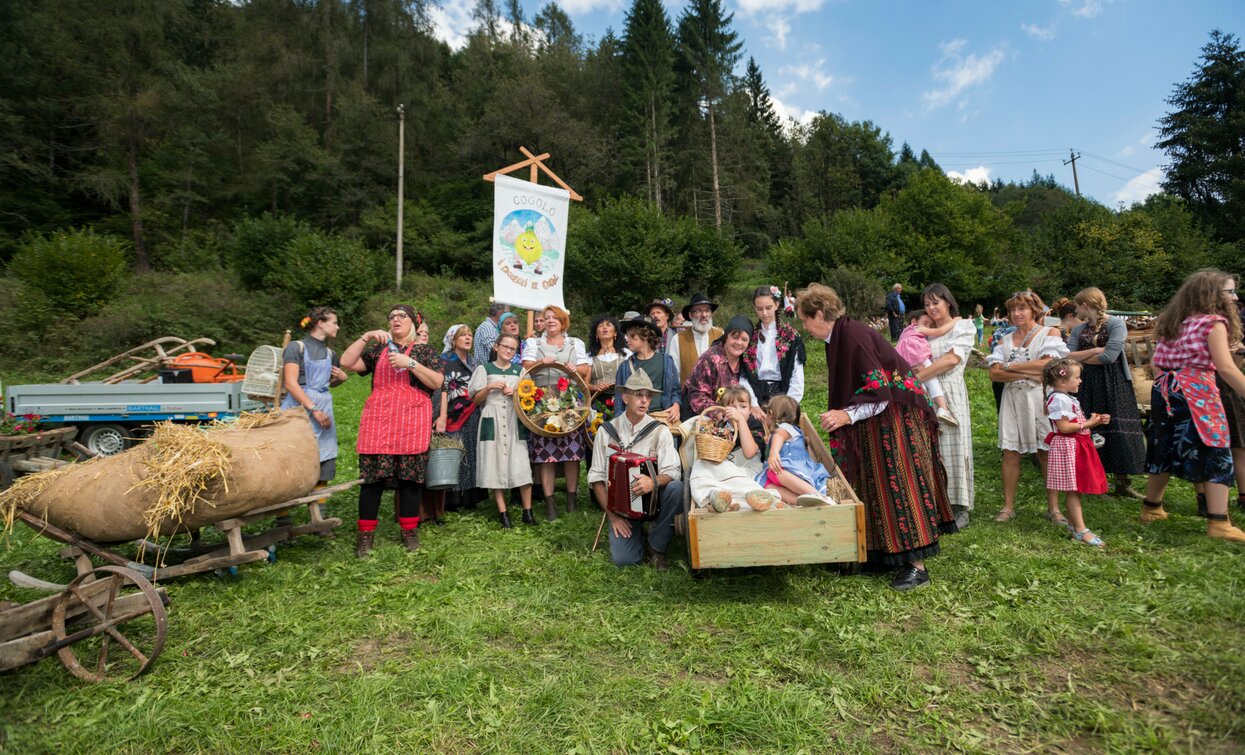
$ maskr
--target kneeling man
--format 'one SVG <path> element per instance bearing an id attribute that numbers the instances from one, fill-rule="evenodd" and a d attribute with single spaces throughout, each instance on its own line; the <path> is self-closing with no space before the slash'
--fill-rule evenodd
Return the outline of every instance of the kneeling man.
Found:
<path id="1" fill-rule="evenodd" d="M 618 566 L 638 564 L 645 557 L 658 571 L 668 569 L 666 552 L 673 535 L 673 522 L 683 505 L 680 462 L 671 433 L 666 425 L 648 416 L 649 403 L 656 392 L 646 372 L 637 370 L 628 377 L 621 391 L 627 411 L 608 423 L 614 431 L 613 435 L 604 425 L 596 433 L 588 481 L 596 501 L 608 518 L 611 555 L 613 563 Z M 646 535 L 640 522 L 609 512 L 607 486 L 609 457 L 617 450 L 609 448 L 611 444 L 633 453 L 657 458 L 657 480 L 642 474 L 632 483 L 632 496 L 648 494 L 655 486 L 659 488 L 660 509 L 657 519 L 650 524 Z"/>

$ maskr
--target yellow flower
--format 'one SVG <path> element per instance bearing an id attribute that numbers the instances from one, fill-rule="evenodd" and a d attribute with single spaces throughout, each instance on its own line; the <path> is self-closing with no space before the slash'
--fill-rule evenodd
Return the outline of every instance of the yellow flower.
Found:
<path id="1" fill-rule="evenodd" d="M 548 432 L 560 432 L 562 428 L 554 423 L 548 423 L 544 426 L 544 430 Z"/>
<path id="2" fill-rule="evenodd" d="M 521 398 L 526 398 L 534 395 L 536 388 L 535 382 L 529 379 L 525 379 L 518 384 L 517 393 Z"/>
<path id="3" fill-rule="evenodd" d="M 526 412 L 532 410 L 535 406 L 535 400 L 530 395 L 521 397 L 519 402 L 520 408 Z"/>

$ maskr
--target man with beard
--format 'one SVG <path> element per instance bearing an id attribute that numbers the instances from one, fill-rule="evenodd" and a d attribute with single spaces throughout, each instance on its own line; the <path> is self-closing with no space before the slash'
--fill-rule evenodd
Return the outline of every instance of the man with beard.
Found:
<path id="1" fill-rule="evenodd" d="M 689 304 L 683 308 L 682 313 L 685 319 L 690 323 L 690 327 L 681 329 L 677 334 L 670 338 L 668 352 L 673 360 L 679 376 L 680 382 L 684 383 L 702 354 L 722 335 L 722 329 L 713 326 L 713 314 L 719 305 L 711 300 L 702 293 L 698 292 L 692 296 Z"/>

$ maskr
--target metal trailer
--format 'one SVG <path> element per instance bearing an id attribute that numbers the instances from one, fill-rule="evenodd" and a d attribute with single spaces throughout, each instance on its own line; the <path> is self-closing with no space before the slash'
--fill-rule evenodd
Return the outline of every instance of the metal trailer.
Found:
<path id="1" fill-rule="evenodd" d="M 175 383 L 128 381 L 118 383 L 38 384 L 7 386 L 5 393 L 5 409 L 12 415 L 39 415 L 41 423 L 53 427 L 77 427 L 79 441 L 95 455 L 112 456 L 130 447 L 139 428 L 157 421 L 204 422 L 237 417 L 242 411 L 261 407 L 260 403 L 244 398 L 240 383 Z"/>

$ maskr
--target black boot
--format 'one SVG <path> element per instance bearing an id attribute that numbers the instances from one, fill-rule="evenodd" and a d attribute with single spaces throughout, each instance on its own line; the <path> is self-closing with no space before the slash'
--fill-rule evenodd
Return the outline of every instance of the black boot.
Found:
<path id="1" fill-rule="evenodd" d="M 1197 516 L 1207 519 L 1208 515 L 1207 500 L 1205 494 L 1201 493 L 1196 493 L 1197 511 Z"/>
<path id="2" fill-rule="evenodd" d="M 355 554 L 357 558 L 363 558 L 367 557 L 373 547 L 375 537 L 374 532 L 366 532 L 360 531 L 357 535 Z"/>
<path id="3" fill-rule="evenodd" d="M 499 512 L 499 518 L 501 525 L 502 529 L 512 529 L 512 524 L 507 511 Z"/>
<path id="4" fill-rule="evenodd" d="M 521 519 L 522 523 L 529 525 L 536 525 L 537 521 L 534 516 L 531 508 L 522 509 L 522 515 Z"/>
<path id="5" fill-rule="evenodd" d="M 566 508 L 568 514 L 576 513 L 576 503 L 577 491 L 569 491 L 566 495 L 566 499 L 567 503 Z"/>
<path id="6" fill-rule="evenodd" d="M 545 496 L 544 499 L 546 510 L 546 514 L 547 520 L 551 522 L 557 519 L 558 515 L 555 501 L 553 496 Z"/>
<path id="7" fill-rule="evenodd" d="M 421 546 L 419 539 L 418 527 L 407 530 L 403 530 L 401 534 L 402 538 L 402 543 L 407 551 L 417 551 Z"/>

